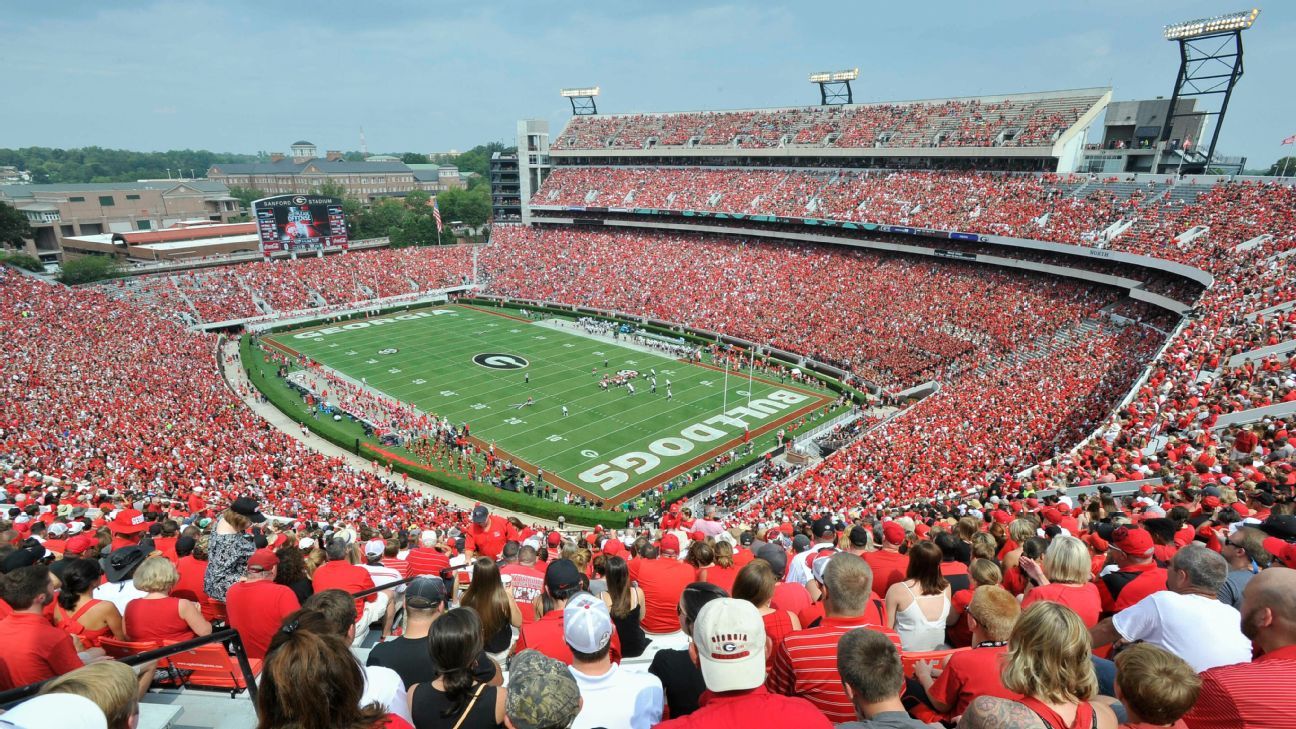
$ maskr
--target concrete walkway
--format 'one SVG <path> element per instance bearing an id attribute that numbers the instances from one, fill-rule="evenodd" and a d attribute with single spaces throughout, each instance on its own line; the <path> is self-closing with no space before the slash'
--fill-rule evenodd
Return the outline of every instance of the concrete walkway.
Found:
<path id="1" fill-rule="evenodd" d="M 269 402 L 262 402 L 254 395 L 257 391 L 247 378 L 241 359 L 237 340 L 230 340 L 221 350 L 221 366 L 228 382 L 233 386 L 235 394 L 251 409 L 278 429 L 297 440 L 307 447 L 326 456 L 344 459 L 353 467 L 405 484 L 424 493 L 441 498 L 466 510 L 470 510 L 478 503 L 474 499 L 389 471 L 384 467 L 344 449 L 304 428 Z M 550 520 L 488 504 L 492 513 L 506 517 L 516 516 L 526 524 L 538 524 L 547 527 L 556 527 L 556 522 Z"/>

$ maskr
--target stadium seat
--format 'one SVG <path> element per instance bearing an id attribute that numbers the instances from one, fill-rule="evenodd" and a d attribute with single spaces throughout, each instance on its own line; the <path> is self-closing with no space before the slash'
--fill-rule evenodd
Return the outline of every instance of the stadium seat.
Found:
<path id="1" fill-rule="evenodd" d="M 913 678 L 915 664 L 919 661 L 927 661 L 937 668 L 943 668 L 953 654 L 970 649 L 965 647 L 952 649 L 925 651 L 904 651 L 900 653 L 905 677 Z"/>
<path id="2" fill-rule="evenodd" d="M 180 673 L 183 685 L 187 688 L 205 690 L 228 691 L 232 698 L 247 688 L 243 673 L 236 658 L 230 654 L 223 644 L 213 643 L 178 653 L 170 657 L 171 668 Z M 262 663 L 261 659 L 248 659 L 254 676 L 259 675 Z"/>

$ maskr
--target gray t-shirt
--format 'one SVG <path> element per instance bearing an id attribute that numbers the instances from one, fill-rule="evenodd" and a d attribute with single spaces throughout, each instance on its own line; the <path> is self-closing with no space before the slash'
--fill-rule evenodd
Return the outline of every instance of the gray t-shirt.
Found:
<path id="1" fill-rule="evenodd" d="M 1240 609 L 1243 589 L 1255 575 L 1250 570 L 1230 570 L 1227 575 L 1225 582 L 1220 586 L 1217 595 L 1220 602 Z"/>
<path id="2" fill-rule="evenodd" d="M 942 725 L 925 723 L 911 717 L 907 713 L 900 711 L 881 713 L 868 720 L 859 721 L 837 724 L 835 729 L 943 729 Z"/>

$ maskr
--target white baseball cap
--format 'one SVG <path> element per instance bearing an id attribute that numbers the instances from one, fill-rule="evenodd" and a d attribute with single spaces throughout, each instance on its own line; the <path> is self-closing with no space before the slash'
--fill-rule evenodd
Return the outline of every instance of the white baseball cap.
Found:
<path id="1" fill-rule="evenodd" d="M 65 693 L 53 693 L 32 698 L 15 707 L 0 717 L 0 728 L 33 729 L 107 729 L 107 722 L 102 710 L 93 702 L 82 696 Z"/>
<path id="2" fill-rule="evenodd" d="M 581 653 L 592 654 L 599 652 L 610 642 L 613 629 L 609 609 L 602 600 L 587 593 L 581 593 L 572 597 L 564 607 L 563 614 L 564 639 L 573 650 Z"/>
<path id="3" fill-rule="evenodd" d="M 713 692 L 721 692 L 754 689 L 764 684 L 766 677 L 766 634 L 762 618 L 754 605 L 748 601 L 729 598 L 717 598 L 704 605 L 694 624 L 693 637 L 706 687 Z"/>
<path id="4" fill-rule="evenodd" d="M 365 543 L 364 550 L 365 557 L 381 557 L 384 553 L 386 544 L 382 539 L 372 539 Z"/>

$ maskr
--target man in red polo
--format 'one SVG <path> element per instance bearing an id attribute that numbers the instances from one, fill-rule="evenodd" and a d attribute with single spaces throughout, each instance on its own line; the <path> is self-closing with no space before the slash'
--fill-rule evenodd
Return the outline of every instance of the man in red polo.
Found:
<path id="1" fill-rule="evenodd" d="M 343 538 L 333 538 L 325 549 L 329 560 L 315 571 L 312 581 L 314 592 L 318 593 L 331 589 L 339 589 L 350 594 L 374 588 L 375 584 L 369 572 L 365 569 L 348 561 L 351 547 Z M 356 599 L 357 621 L 354 642 L 358 646 L 367 635 L 369 625 L 384 618 L 391 591 L 381 591 Z"/>
<path id="2" fill-rule="evenodd" d="M 476 555 L 484 555 L 498 560 L 505 545 L 508 541 L 521 541 L 515 527 L 503 517 L 491 515 L 487 507 L 480 504 L 473 509 L 472 522 L 465 533 L 465 553 L 470 558 Z"/>
<path id="3" fill-rule="evenodd" d="M 581 574 L 573 562 L 565 559 L 558 559 L 549 563 L 544 579 L 544 590 L 555 606 L 536 621 L 523 624 L 513 650 L 514 655 L 528 649 L 534 649 L 549 657 L 571 665 L 574 659 L 564 634 L 563 609 L 570 598 L 580 590 Z M 611 642 L 610 656 L 614 663 L 619 663 L 621 654 L 619 638 L 614 627 Z"/>
<path id="4" fill-rule="evenodd" d="M 0 622 L 0 658 L 13 685 L 1 687 L 6 689 L 43 681 L 79 668 L 83 665 L 77 653 L 69 633 L 50 624 L 43 614 L 44 609 L 55 600 L 52 580 L 47 568 L 40 564 L 15 569 L 0 578 L 0 598 L 14 611 Z"/>
<path id="5" fill-rule="evenodd" d="M 1296 580 L 1296 569 L 1277 567 L 1261 571 L 1244 589 L 1240 612 L 1242 629 L 1260 655 L 1253 662 L 1214 667 L 1200 674 L 1202 684 L 1195 706 L 1183 719 L 1190 729 L 1277 729 L 1291 726 L 1292 717 L 1296 715 L 1296 693 L 1290 689 L 1296 682 Z"/>
<path id="6" fill-rule="evenodd" d="M 660 557 L 653 553 L 658 549 L 650 546 L 644 555 L 630 563 L 630 576 L 644 590 L 645 602 L 645 613 L 641 623 L 644 632 L 661 634 L 674 632 L 680 629 L 678 614 L 679 601 L 685 587 L 696 580 L 696 573 L 692 566 L 678 560 L 680 546 L 678 538 L 672 534 L 666 534 L 660 541 Z"/>
<path id="7" fill-rule="evenodd" d="M 892 585 L 905 579 L 909 560 L 907 556 L 900 554 L 899 548 L 906 540 L 905 528 L 895 521 L 888 521 L 883 524 L 883 544 L 881 549 L 861 555 L 872 569 L 874 581 L 877 593 L 884 596 Z"/>
<path id="8" fill-rule="evenodd" d="M 279 559 L 271 549 L 262 548 L 256 551 L 249 557 L 244 578 L 230 587 L 227 593 L 226 606 L 230 626 L 240 633 L 248 658 L 261 659 L 265 657 L 270 641 L 280 628 L 284 617 L 301 607 L 295 594 L 289 587 L 275 583 Z"/>
<path id="9" fill-rule="evenodd" d="M 1021 696 L 1004 688 L 1000 677 L 1002 656 L 1007 652 L 1007 641 L 1021 612 L 1020 604 L 1010 592 L 998 586 L 983 586 L 976 589 L 968 609 L 969 621 L 972 637 L 972 649 L 953 653 L 944 668 L 934 680 L 932 664 L 919 660 L 915 666 L 915 676 L 926 690 L 930 704 L 938 711 L 952 717 L 961 715 L 974 698 L 981 695 L 1017 700 Z"/>
<path id="10" fill-rule="evenodd" d="M 1154 557 L 1155 546 L 1150 533 L 1138 527 L 1121 526 L 1113 531 L 1109 553 L 1118 570 L 1102 576 L 1097 583 L 1104 613 L 1109 614 L 1115 613 L 1137 603 L 1152 593 L 1166 589 L 1167 570 L 1156 565 Z"/>
<path id="11" fill-rule="evenodd" d="M 828 558 L 822 574 L 825 616 L 819 626 L 789 633 L 776 648 L 766 686 L 771 692 L 788 696 L 799 696 L 808 700 L 835 724 L 855 720 L 854 706 L 845 693 L 840 678 L 836 672 L 838 639 L 850 630 L 863 627 L 885 634 L 899 647 L 900 639 L 895 632 L 873 621 L 866 615 L 871 601 L 873 576 L 869 565 L 856 555 L 840 551 Z"/>

